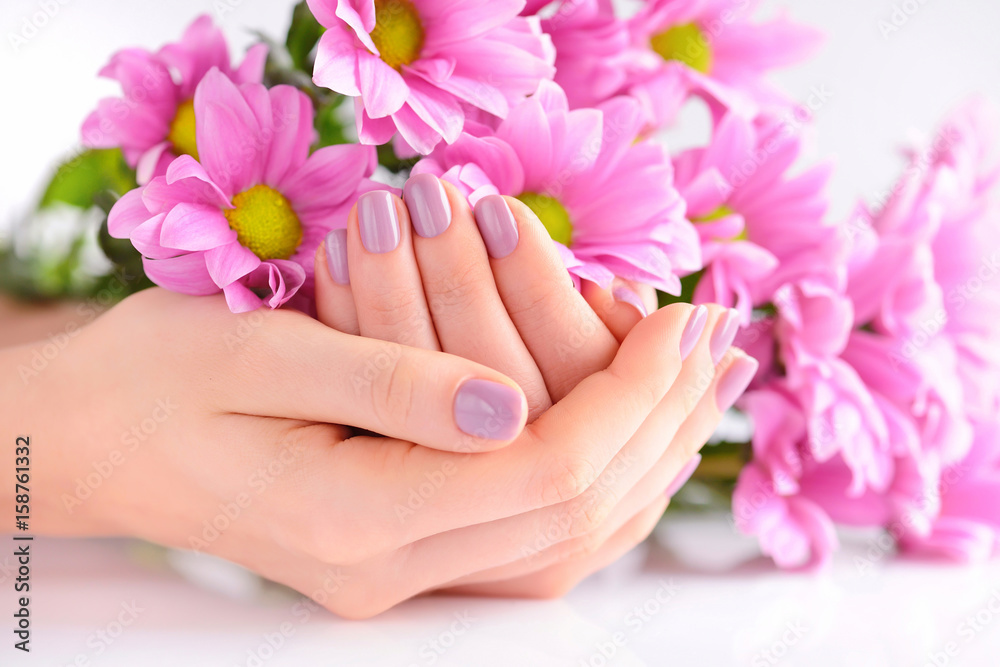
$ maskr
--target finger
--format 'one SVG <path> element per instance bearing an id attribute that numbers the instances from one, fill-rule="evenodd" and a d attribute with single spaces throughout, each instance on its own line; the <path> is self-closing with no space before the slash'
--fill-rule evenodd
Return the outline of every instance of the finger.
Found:
<path id="1" fill-rule="evenodd" d="M 348 218 L 348 266 L 361 335 L 431 350 L 440 349 L 424 294 L 417 262 L 413 252 L 410 219 L 402 200 L 386 191 L 374 191 L 363 194 Z"/>
<path id="2" fill-rule="evenodd" d="M 528 532 L 512 522 L 513 518 L 494 523 L 516 547 L 506 549 L 507 555 L 520 552 L 520 556 L 500 566 L 505 578 L 537 571 L 567 560 L 582 552 L 590 552 L 611 533 L 616 531 L 644 508 L 669 498 L 692 474 L 701 458 L 697 453 L 709 439 L 721 420 L 723 412 L 748 384 L 756 371 L 757 362 L 735 348 L 720 365 L 716 377 L 692 414 L 681 426 L 664 454 L 640 480 L 630 488 L 604 521 L 578 534 L 575 523 L 580 519 L 580 511 L 568 506 L 565 512 L 552 515 L 551 519 Z M 469 544 L 479 544 L 487 536 L 471 534 L 478 526 L 459 531 Z M 658 437 L 655 430 L 661 425 L 654 425 L 641 436 L 651 445 Z M 466 550 L 465 563 L 471 564 L 470 553 Z M 494 555 L 501 557 L 505 552 L 498 548 Z M 607 489 L 598 488 L 599 493 L 608 493 Z"/>
<path id="3" fill-rule="evenodd" d="M 331 231 L 317 251 L 315 262 L 316 300 L 318 319 L 328 326 L 344 333 L 359 335 L 360 329 L 352 290 L 350 284 L 348 265 L 347 229 Z"/>
<path id="4" fill-rule="evenodd" d="M 420 174 L 410 178 L 403 191 L 414 229 L 413 245 L 427 302 L 433 317 L 435 330 L 443 350 L 498 370 L 517 382 L 525 392 L 529 407 L 529 423 L 552 405 L 542 375 L 512 322 L 497 291 L 485 246 L 479 234 L 470 207 L 450 183 L 445 186 L 431 174 Z"/>
<path id="5" fill-rule="evenodd" d="M 609 536 L 598 536 L 591 542 L 559 562 L 529 573 L 520 573 L 518 564 L 509 565 L 462 578 L 445 587 L 443 593 L 500 597 L 541 598 L 555 598 L 564 596 L 585 578 L 615 562 L 647 539 L 660 520 L 667 506 L 667 499 L 661 496 Z"/>
<path id="6" fill-rule="evenodd" d="M 698 340 L 678 376 L 664 398 L 590 487 L 578 497 L 567 502 L 526 513 L 432 536 L 412 546 L 407 553 L 407 566 L 412 568 L 414 577 L 423 585 L 432 586 L 439 583 L 433 579 L 453 573 L 454 568 L 444 569 L 435 561 L 436 555 L 462 549 L 464 565 L 471 572 L 525 559 L 526 555 L 547 552 L 550 557 L 576 548 L 574 543 L 592 539 L 610 518 L 618 515 L 618 526 L 649 502 L 619 510 L 619 506 L 635 486 L 657 467 L 681 427 L 702 402 L 702 397 L 713 388 L 714 366 L 710 350 L 712 328 L 706 327 L 724 318 L 726 311 L 718 307 L 711 309 L 703 306 L 693 311 L 691 320 L 695 325 L 693 332 Z M 562 542 L 570 543 L 557 549 Z M 690 458 L 689 452 L 682 462 Z M 659 489 L 661 495 L 666 486 Z"/>
<path id="7" fill-rule="evenodd" d="M 591 281 L 583 281 L 581 293 L 587 302 L 618 341 L 621 342 L 638 321 L 657 309 L 656 289 L 617 277 L 611 286 L 604 288 Z"/>
<path id="8" fill-rule="evenodd" d="M 504 449 L 460 457 L 390 439 L 356 438 L 331 449 L 329 466 L 317 466 L 313 483 L 300 483 L 294 491 L 304 507 L 331 507 L 343 502 L 358 504 L 358 498 L 365 498 L 363 522 L 370 535 L 380 535 L 382 540 L 370 539 L 373 554 L 388 552 L 430 536 L 493 521 L 572 501 L 582 495 L 595 481 L 662 400 L 681 370 L 680 339 L 695 307 L 676 303 L 644 319 L 625 340 L 611 367 L 584 380 L 572 393 L 529 426 L 514 443 Z M 311 526 L 319 533 L 309 536 L 311 553 L 333 559 L 345 553 L 335 517 L 330 517 L 325 524 Z M 384 484 L 374 490 L 363 480 L 341 480 L 331 485 L 329 479 L 337 469 L 373 469 L 381 470 Z M 578 502 L 589 508 L 586 497 Z"/>
<path id="9" fill-rule="evenodd" d="M 724 413 L 749 384 L 758 368 L 758 362 L 734 347 L 719 365 L 715 378 L 692 414 L 684 422 L 674 436 L 671 445 L 656 464 L 627 493 L 610 514 L 602 527 L 593 532 L 533 553 L 520 561 L 520 570 L 524 573 L 553 565 L 592 548 L 594 542 L 610 531 L 616 531 L 644 508 L 668 500 L 690 478 L 701 459 L 699 452 L 717 428 Z M 517 572 L 518 568 L 513 563 L 506 573 Z"/>
<path id="10" fill-rule="evenodd" d="M 480 200 L 475 207 L 475 217 L 490 256 L 494 278 L 505 307 L 545 379 L 552 400 L 558 402 L 583 378 L 606 368 L 617 351 L 617 341 L 574 287 L 548 232 L 532 211 L 516 199 L 491 195 Z"/>
<path id="11" fill-rule="evenodd" d="M 493 450 L 512 441 L 522 431 L 528 413 L 524 395 L 514 382 L 497 371 L 453 355 L 407 347 L 385 341 L 343 334 L 297 312 L 276 311 L 268 313 L 240 346 L 235 367 L 232 353 L 215 355 L 226 367 L 206 368 L 204 399 L 221 411 L 347 425 L 442 450 L 468 452 Z"/>

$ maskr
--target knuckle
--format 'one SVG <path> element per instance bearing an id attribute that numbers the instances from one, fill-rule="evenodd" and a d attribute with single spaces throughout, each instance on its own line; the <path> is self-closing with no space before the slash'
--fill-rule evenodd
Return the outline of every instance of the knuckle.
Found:
<path id="1" fill-rule="evenodd" d="M 539 506 L 548 506 L 569 501 L 582 495 L 599 476 L 599 472 L 593 463 L 584 456 L 574 455 L 560 455 L 555 458 L 543 472 L 540 479 L 539 487 Z"/>
<path id="2" fill-rule="evenodd" d="M 617 500 L 614 493 L 609 490 L 594 487 L 574 502 L 570 532 L 571 537 L 580 537 L 590 535 L 603 526 L 609 515 L 617 504 Z"/>
<path id="3" fill-rule="evenodd" d="M 418 320 L 426 320 L 422 289 L 372 289 L 363 302 L 366 318 L 373 324 L 385 328 L 402 330 L 412 328 Z"/>
<path id="4" fill-rule="evenodd" d="M 508 312 L 512 319 L 526 335 L 544 326 L 548 322 L 553 320 L 553 305 L 558 305 L 563 301 L 556 296 L 554 287 L 542 282 L 526 286 L 511 303 L 506 304 Z"/>
<path id="5" fill-rule="evenodd" d="M 482 277 L 475 264 L 467 264 L 455 268 L 454 272 L 446 272 L 425 277 L 428 303 L 432 314 L 461 312 L 476 303 L 486 291 Z"/>
<path id="6" fill-rule="evenodd" d="M 412 368 L 395 353 L 383 370 L 377 373 L 370 385 L 373 411 L 377 421 L 383 426 L 391 424 L 408 424 L 413 414 L 416 397 L 416 380 Z"/>
<path id="7" fill-rule="evenodd" d="M 663 379 L 646 377 L 628 377 L 619 369 L 612 366 L 605 371 L 611 375 L 619 386 L 617 400 L 622 402 L 625 413 L 630 414 L 634 413 L 647 414 L 662 400 L 666 392 L 660 384 Z"/>

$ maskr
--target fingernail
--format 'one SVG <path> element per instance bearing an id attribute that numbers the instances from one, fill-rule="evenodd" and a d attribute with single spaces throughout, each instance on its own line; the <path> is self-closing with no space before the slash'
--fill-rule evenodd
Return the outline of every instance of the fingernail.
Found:
<path id="1" fill-rule="evenodd" d="M 328 233 L 325 239 L 325 249 L 328 269 L 333 281 L 344 286 L 350 283 L 349 279 L 347 245 L 347 229 L 335 229 Z"/>
<path id="2" fill-rule="evenodd" d="M 716 400 L 719 411 L 724 412 L 731 408 L 744 392 L 756 374 L 759 364 L 755 359 L 747 357 L 739 357 L 732 363 L 718 383 L 716 393 Z"/>
<path id="3" fill-rule="evenodd" d="M 691 478 L 702 460 L 701 454 L 695 454 L 689 462 L 681 469 L 665 491 L 666 498 L 672 498 Z"/>
<path id="4" fill-rule="evenodd" d="M 710 349 L 713 361 L 716 365 L 720 362 L 732 344 L 739 328 L 739 313 L 734 309 L 729 309 L 724 317 L 719 320 L 713 332 L 710 344 Z"/>
<path id="5" fill-rule="evenodd" d="M 482 237 L 487 247 L 489 256 L 495 259 L 500 259 L 506 257 L 516 248 L 518 241 L 518 232 L 516 222 L 505 200 L 500 195 L 489 195 L 480 200 L 475 206 L 475 217 Z"/>
<path id="6" fill-rule="evenodd" d="M 436 177 L 428 173 L 423 173 L 411 177 L 405 184 L 403 197 L 408 208 L 414 229 L 419 236 L 426 238 L 432 238 L 446 231 L 450 224 L 452 217 L 451 207 L 445 191 L 440 182 Z"/>
<path id="7" fill-rule="evenodd" d="M 708 309 L 705 305 L 700 305 L 693 311 L 683 332 L 680 343 L 680 351 L 682 360 L 686 359 L 690 354 L 700 339 L 707 322 Z"/>
<path id="8" fill-rule="evenodd" d="M 525 400 L 520 392 L 505 384 L 476 379 L 466 380 L 459 389 L 455 397 L 454 410 L 456 423 L 463 432 L 481 438 L 495 440 L 509 440 L 517 436 L 522 416 L 526 410 Z"/>
<path id="9" fill-rule="evenodd" d="M 648 314 L 647 309 L 639 296 L 633 291 L 627 287 L 623 286 L 615 286 L 612 291 L 612 295 L 616 302 L 626 304 L 635 308 L 644 319 Z"/>
<path id="10" fill-rule="evenodd" d="M 358 213 L 361 239 L 364 247 L 369 252 L 379 254 L 390 252 L 396 248 L 400 240 L 400 230 L 398 218 L 393 196 L 388 191 L 372 191 L 362 195 L 358 202 Z"/>

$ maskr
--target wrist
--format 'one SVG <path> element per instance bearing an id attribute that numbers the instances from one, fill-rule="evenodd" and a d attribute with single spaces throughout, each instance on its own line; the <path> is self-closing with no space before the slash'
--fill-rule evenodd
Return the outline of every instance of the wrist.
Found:
<path id="1" fill-rule="evenodd" d="M 111 528 L 101 516 L 97 503 L 80 502 L 74 484 L 80 480 L 89 455 L 85 444 L 89 439 L 85 430 L 88 424 L 74 408 L 73 393 L 87 386 L 70 377 L 72 369 L 68 348 L 55 355 L 48 355 L 34 344 L 0 350 L 0 402 L 0 487 L 0 522 L 10 521 L 13 529 L 15 517 L 27 515 L 27 530 L 32 534 L 61 536 L 110 534 Z"/>

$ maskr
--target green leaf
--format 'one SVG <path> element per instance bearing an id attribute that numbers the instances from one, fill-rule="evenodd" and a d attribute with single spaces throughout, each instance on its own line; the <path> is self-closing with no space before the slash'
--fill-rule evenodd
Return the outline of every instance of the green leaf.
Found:
<path id="1" fill-rule="evenodd" d="M 704 272 L 702 270 L 681 279 L 682 293 L 678 296 L 671 295 L 663 292 L 658 292 L 659 307 L 663 307 L 674 303 L 692 303 L 695 290 Z"/>
<path id="2" fill-rule="evenodd" d="M 319 138 L 316 148 L 320 148 L 332 145 L 351 143 L 351 139 L 346 136 L 345 128 L 338 117 L 338 110 L 343 100 L 339 95 L 334 101 L 320 106 L 317 111 L 314 124 L 318 134 Z"/>
<path id="3" fill-rule="evenodd" d="M 137 186 L 134 171 L 127 165 L 119 149 L 93 150 L 85 151 L 60 165 L 45 191 L 39 205 L 40 209 L 61 203 L 85 209 L 95 205 L 95 199 L 109 191 L 118 197 Z"/>
<path id="4" fill-rule="evenodd" d="M 301 1 L 294 7 L 291 25 L 286 38 L 286 47 L 294 65 L 299 70 L 310 73 L 312 69 L 311 54 L 321 36 L 325 30 L 316 20 L 310 11 L 305 1 Z"/>
<path id="5" fill-rule="evenodd" d="M 378 163 L 393 173 L 399 174 L 410 169 L 419 161 L 419 157 L 409 158 L 401 158 L 396 155 L 391 141 L 377 147 Z"/>

